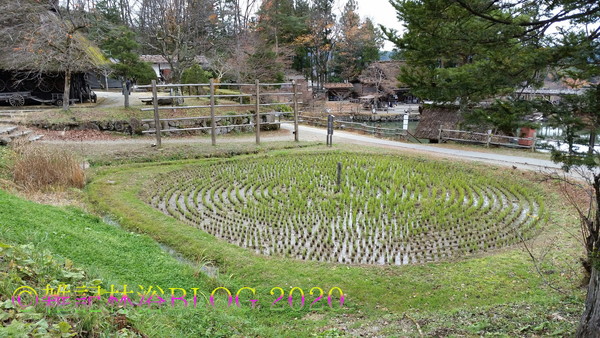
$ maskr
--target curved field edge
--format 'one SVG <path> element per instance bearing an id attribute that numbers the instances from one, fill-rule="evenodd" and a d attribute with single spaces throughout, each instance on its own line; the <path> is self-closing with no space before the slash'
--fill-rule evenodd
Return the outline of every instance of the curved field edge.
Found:
<path id="1" fill-rule="evenodd" d="M 154 209 L 139 198 L 140 191 L 145 184 L 153 184 L 148 180 L 156 175 L 179 170 L 197 161 L 186 161 L 148 165 L 133 165 L 99 170 L 88 188 L 90 201 L 98 211 L 108 213 L 115 217 L 124 228 L 146 234 L 161 243 L 173 249 L 188 259 L 206 261 L 218 267 L 222 277 L 216 283 L 234 289 L 244 286 L 254 287 L 262 297 L 271 299 L 268 293 L 272 287 L 280 286 L 288 290 L 293 286 L 302 287 L 305 291 L 316 285 L 326 290 L 335 286 L 341 287 L 346 295 L 346 316 L 377 318 L 383 313 L 400 315 L 404 312 L 418 311 L 425 312 L 450 311 L 524 302 L 542 306 L 561 303 L 564 296 L 544 286 L 544 279 L 537 274 L 527 254 L 518 246 L 459 261 L 410 266 L 352 266 L 330 263 L 307 262 L 277 257 L 265 257 L 217 239 L 200 230 L 191 227 Z M 270 312 L 255 316 L 256 324 L 293 325 L 285 322 L 291 315 L 283 312 L 277 314 Z M 547 206 L 551 211 L 558 202 L 558 196 L 545 190 L 549 195 Z M 551 220 L 558 218 L 565 224 L 565 216 L 552 210 Z M 516 173 L 498 173 L 504 175 L 520 175 Z M 319 325 L 304 321 L 304 325 Z M 558 225 L 551 225 L 552 232 Z M 346 321 L 339 317 L 333 320 Z"/>
<path id="2" fill-rule="evenodd" d="M 357 264 L 402 265 L 446 260 L 459 257 L 463 258 L 470 253 L 509 246 L 534 236 L 547 216 L 539 189 L 531 188 L 522 179 L 500 180 L 488 173 L 474 173 L 463 166 L 387 155 L 328 152 L 277 156 L 266 156 L 219 162 L 198 163 L 186 170 L 171 172 L 151 178 L 153 184 L 146 187 L 142 199 L 164 213 L 234 244 L 267 255 L 277 255 L 308 260 Z M 338 189 L 335 185 L 335 162 L 343 164 L 342 184 Z"/>

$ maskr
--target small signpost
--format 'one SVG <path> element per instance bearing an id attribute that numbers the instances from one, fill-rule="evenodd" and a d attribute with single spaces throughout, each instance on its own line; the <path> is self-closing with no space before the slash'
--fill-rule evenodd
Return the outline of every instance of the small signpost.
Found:
<path id="1" fill-rule="evenodd" d="M 332 138 L 334 126 L 334 116 L 330 114 L 329 116 L 328 114 L 327 129 L 327 144 L 328 146 L 332 146 Z"/>

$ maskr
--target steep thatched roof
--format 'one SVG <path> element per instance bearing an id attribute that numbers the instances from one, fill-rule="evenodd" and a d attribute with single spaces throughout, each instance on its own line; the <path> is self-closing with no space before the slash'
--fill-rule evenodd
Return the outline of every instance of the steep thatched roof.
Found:
<path id="1" fill-rule="evenodd" d="M 0 68 L 10 70 L 19 70 L 53 72 L 65 71 L 66 65 L 73 71 L 82 71 L 108 67 L 110 62 L 96 45 L 79 31 L 79 26 L 71 21 L 65 20 L 55 12 L 54 1 L 50 0 L 42 2 L 30 0 L 22 3 L 9 3 L 0 5 L 0 33 Z M 10 16 L 15 11 L 29 12 L 29 16 Z"/>
<path id="2" fill-rule="evenodd" d="M 362 72 L 358 78 L 359 82 L 366 86 L 370 86 L 377 87 L 379 91 L 388 94 L 394 94 L 397 89 L 402 88 L 406 88 L 406 86 L 398 81 L 398 77 L 400 73 L 400 69 L 406 64 L 404 61 L 391 61 L 379 61 L 371 64 Z"/>
<path id="3" fill-rule="evenodd" d="M 458 129 L 458 125 L 463 122 L 463 117 L 458 112 L 458 108 L 436 107 L 425 107 L 421 113 L 420 119 L 415 131 L 415 137 L 420 138 L 434 140 L 438 139 L 440 127 L 446 129 Z"/>
<path id="4" fill-rule="evenodd" d="M 328 89 L 353 89 L 353 85 L 350 83 L 325 83 L 324 85 L 323 83 L 323 88 Z"/>
<path id="5" fill-rule="evenodd" d="M 160 55 L 140 55 L 140 60 L 144 62 L 149 62 L 155 64 L 166 64 L 169 62 L 168 61 L 164 56 Z M 203 55 L 197 55 L 194 59 L 194 61 L 203 67 L 207 67 L 211 65 L 207 58 Z"/>

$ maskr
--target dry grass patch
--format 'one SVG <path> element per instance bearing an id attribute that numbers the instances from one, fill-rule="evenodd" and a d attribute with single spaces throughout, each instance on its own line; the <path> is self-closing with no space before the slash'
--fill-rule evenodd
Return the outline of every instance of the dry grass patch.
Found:
<path id="1" fill-rule="evenodd" d="M 59 189 L 72 188 L 83 188 L 85 184 L 85 172 L 79 159 L 72 153 L 62 149 L 50 148 L 39 144 L 21 143 L 14 146 L 14 158 L 12 162 L 12 173 L 14 182 L 25 190 L 34 191 L 48 190 L 50 188 Z"/>

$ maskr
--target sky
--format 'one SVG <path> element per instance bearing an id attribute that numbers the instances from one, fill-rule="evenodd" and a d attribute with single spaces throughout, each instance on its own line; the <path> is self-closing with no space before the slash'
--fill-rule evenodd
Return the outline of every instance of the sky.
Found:
<path id="1" fill-rule="evenodd" d="M 358 11 L 362 19 L 369 17 L 376 25 L 380 24 L 388 28 L 393 28 L 402 31 L 402 26 L 396 17 L 396 11 L 389 2 L 389 0 L 357 0 L 358 4 Z M 394 45 L 388 41 L 386 41 L 383 49 L 388 51 L 393 49 Z M 344 3 L 346 1 L 340 1 Z"/>

